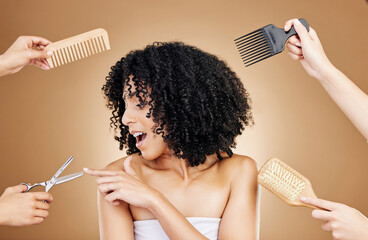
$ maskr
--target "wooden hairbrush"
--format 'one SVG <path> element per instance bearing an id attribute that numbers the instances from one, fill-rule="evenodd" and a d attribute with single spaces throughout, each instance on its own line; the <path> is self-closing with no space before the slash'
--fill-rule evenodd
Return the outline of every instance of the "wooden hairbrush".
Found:
<path id="1" fill-rule="evenodd" d="M 276 158 L 271 158 L 263 165 L 258 174 L 258 183 L 273 193 L 282 200 L 288 204 L 294 206 L 302 206 L 309 207 L 315 209 L 320 209 L 314 206 L 306 204 L 300 201 L 300 197 L 308 197 L 317 198 L 314 192 L 311 184 L 309 180 L 305 177 L 289 166 L 283 162 Z"/>
<path id="2" fill-rule="evenodd" d="M 50 57 L 46 58 L 47 61 L 51 69 L 52 68 L 57 67 L 67 63 L 87 57 L 103 51 L 109 50 L 110 46 L 107 31 L 101 28 L 99 28 L 88 32 L 81 34 L 62 40 L 50 44 L 45 47 L 45 51 L 52 51 L 53 53 Z"/>

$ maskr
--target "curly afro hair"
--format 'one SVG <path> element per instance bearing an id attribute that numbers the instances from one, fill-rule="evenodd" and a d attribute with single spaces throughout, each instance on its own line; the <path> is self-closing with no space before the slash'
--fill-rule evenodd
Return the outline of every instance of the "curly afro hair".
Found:
<path id="1" fill-rule="evenodd" d="M 225 152 L 231 157 L 233 153 L 231 149 L 236 146 L 235 139 L 243 131 L 244 127 L 253 123 L 250 104 L 250 99 L 242 83 L 235 73 L 222 61 L 215 56 L 204 52 L 197 48 L 180 42 L 169 42 L 155 43 L 141 50 L 132 51 L 114 65 L 106 78 L 106 83 L 102 88 L 107 100 L 107 107 L 112 110 L 111 127 L 120 130 L 120 136 L 115 136 L 116 140 L 120 142 L 120 150 L 127 147 L 127 155 L 141 152 L 135 145 L 137 140 L 129 133 L 129 128 L 121 122 L 125 109 L 125 104 L 123 99 L 124 85 L 132 95 L 130 82 L 134 84 L 136 90 L 134 94 L 139 100 L 140 105 L 150 105 L 148 118 L 152 117 L 156 125 L 152 130 L 155 134 L 160 134 L 170 149 L 172 149 L 176 157 L 186 159 L 189 166 L 197 166 L 204 163 L 207 156 L 216 153 L 217 157 L 221 160 L 220 152 Z M 128 78 L 132 75 L 132 79 Z"/>

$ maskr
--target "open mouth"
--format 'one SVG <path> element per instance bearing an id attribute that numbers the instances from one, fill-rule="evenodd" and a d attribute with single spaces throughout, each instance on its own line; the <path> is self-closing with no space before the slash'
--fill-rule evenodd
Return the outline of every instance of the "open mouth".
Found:
<path id="1" fill-rule="evenodd" d="M 147 135 L 145 132 L 136 132 L 138 133 L 134 133 L 133 135 L 136 139 L 136 147 L 137 147 L 141 146 Z"/>

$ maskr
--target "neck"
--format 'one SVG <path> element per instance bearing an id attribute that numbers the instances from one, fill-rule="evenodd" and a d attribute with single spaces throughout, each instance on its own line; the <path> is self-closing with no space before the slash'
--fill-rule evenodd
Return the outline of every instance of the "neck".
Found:
<path id="1" fill-rule="evenodd" d="M 215 164 L 218 160 L 216 154 L 211 155 L 207 157 L 205 163 L 195 167 L 190 167 L 186 159 L 180 159 L 173 155 L 167 155 L 169 154 L 165 155 L 162 155 L 154 160 L 150 161 L 146 160 L 146 165 L 147 165 L 151 168 L 158 170 L 171 171 L 180 176 L 184 179 L 182 180 L 188 181 L 192 176 L 198 174 L 196 173 L 202 172 L 208 169 Z"/>

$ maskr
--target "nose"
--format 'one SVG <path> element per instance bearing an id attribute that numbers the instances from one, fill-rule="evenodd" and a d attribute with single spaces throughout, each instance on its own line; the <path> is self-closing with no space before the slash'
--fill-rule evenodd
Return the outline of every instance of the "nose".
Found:
<path id="1" fill-rule="evenodd" d="M 128 126 L 133 123 L 137 121 L 136 120 L 134 116 L 135 115 L 131 113 L 133 112 L 127 108 L 126 108 L 122 118 L 122 121 L 124 125 Z"/>

